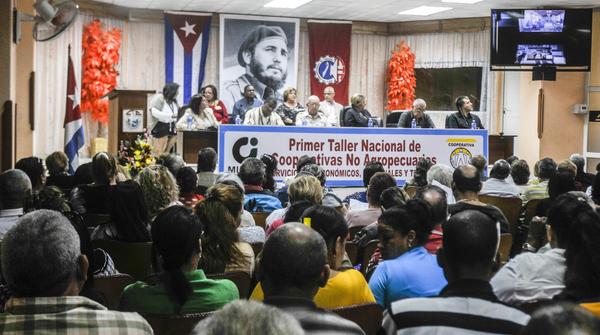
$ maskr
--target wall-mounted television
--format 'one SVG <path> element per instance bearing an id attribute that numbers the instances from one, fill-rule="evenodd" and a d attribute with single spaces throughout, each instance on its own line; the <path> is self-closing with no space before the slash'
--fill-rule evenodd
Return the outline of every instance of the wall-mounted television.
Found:
<path id="1" fill-rule="evenodd" d="M 490 62 L 492 70 L 504 70 L 509 69 L 530 70 L 534 67 L 557 67 L 558 71 L 562 69 L 589 70 L 591 57 L 592 9 L 491 9 L 491 47 Z"/>

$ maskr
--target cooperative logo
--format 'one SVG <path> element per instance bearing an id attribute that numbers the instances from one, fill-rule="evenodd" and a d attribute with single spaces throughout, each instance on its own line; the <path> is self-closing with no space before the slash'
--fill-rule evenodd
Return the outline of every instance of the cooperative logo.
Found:
<path id="1" fill-rule="evenodd" d="M 472 153 L 466 148 L 462 147 L 457 147 L 451 152 L 450 157 L 450 162 L 452 167 L 455 168 L 460 167 L 458 166 L 469 164 L 472 157 Z"/>
<path id="2" fill-rule="evenodd" d="M 345 75 L 345 65 L 343 61 L 340 57 L 325 55 L 327 56 L 322 57 L 316 62 L 313 70 L 315 78 L 322 84 L 329 85 L 339 83 L 344 79 Z"/>
<path id="3" fill-rule="evenodd" d="M 256 147 L 258 143 L 257 138 L 253 138 L 249 139 L 248 137 L 242 137 L 235 142 L 232 147 L 232 154 L 234 158 L 237 162 L 241 164 L 246 158 L 251 157 L 257 157 L 258 153 L 258 149 Z M 242 147 L 247 146 L 249 142 L 252 147 L 250 150 L 248 155 L 242 155 L 241 151 Z"/>

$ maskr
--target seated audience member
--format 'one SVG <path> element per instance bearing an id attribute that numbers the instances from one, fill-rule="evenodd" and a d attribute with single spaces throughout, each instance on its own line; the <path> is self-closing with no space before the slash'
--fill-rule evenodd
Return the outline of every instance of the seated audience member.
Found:
<path id="1" fill-rule="evenodd" d="M 427 185 L 416 192 L 414 199 L 419 199 L 428 203 L 431 207 L 431 219 L 433 223 L 433 228 L 424 246 L 431 254 L 436 254 L 438 249 L 442 247 L 443 225 L 446 221 L 448 216 L 446 193 L 439 187 L 432 185 Z"/>
<path id="2" fill-rule="evenodd" d="M 71 201 L 74 210 L 81 214 L 89 213 L 94 214 L 108 214 L 109 210 L 108 205 L 109 200 L 117 182 L 117 166 L 115 158 L 111 154 L 104 152 L 99 152 L 92 158 L 91 167 L 93 180 L 93 184 L 80 185 L 74 188 L 71 193 Z"/>
<path id="3" fill-rule="evenodd" d="M 239 226 L 237 229 L 240 242 L 244 242 L 252 244 L 255 243 L 265 243 L 265 230 L 261 227 L 256 225 L 255 221 L 251 213 L 244 209 L 242 209 Z M 216 183 L 223 184 L 232 185 L 237 188 L 240 194 L 244 195 L 243 183 L 236 174 L 228 173 L 223 173 L 218 176 Z"/>
<path id="4" fill-rule="evenodd" d="M 0 241 L 3 239 L 4 235 L 17 221 L 19 217 L 23 215 L 27 205 L 31 201 L 32 193 L 32 189 L 31 182 L 26 173 L 18 169 L 12 169 L 1 173 L 0 176 L 0 231 Z"/>
<path id="5" fill-rule="evenodd" d="M 314 301 L 317 307 L 328 309 L 347 306 L 357 305 L 375 302 L 374 298 L 363 275 L 358 271 L 354 269 L 349 269 L 344 271 L 340 271 L 344 257 L 346 240 L 348 235 L 348 227 L 342 215 L 337 211 L 330 207 L 319 205 L 314 205 L 304 210 L 302 216 L 297 219 L 301 222 L 310 222 L 310 227 L 319 233 L 323 238 L 327 246 L 328 254 L 328 262 L 330 269 L 330 275 L 326 285 L 320 288 L 314 297 Z M 259 300 L 264 300 L 264 294 L 262 288 L 259 284 L 254 290 L 250 299 Z"/>
<path id="6" fill-rule="evenodd" d="M 303 106 L 297 101 L 297 93 L 296 89 L 292 87 L 287 87 L 283 92 L 283 101 L 274 111 L 274 113 L 278 114 L 282 120 L 285 125 L 291 126 L 295 125 L 297 114 L 305 110 Z"/>
<path id="7" fill-rule="evenodd" d="M 322 167 L 317 164 L 307 164 L 301 168 L 300 172 L 306 172 L 311 174 L 317 178 L 320 182 L 323 191 L 323 195 L 322 204 L 330 207 L 339 208 L 340 210 L 345 211 L 345 207 L 344 207 L 341 199 L 334 193 L 333 189 L 325 185 L 326 183 L 326 177 L 325 172 Z"/>
<path id="8" fill-rule="evenodd" d="M 530 302 L 551 299 L 556 295 L 562 292 L 565 286 L 565 249 L 572 245 L 569 239 L 582 233 L 574 230 L 583 226 L 577 221 L 586 217 L 577 214 L 591 211 L 591 207 L 585 200 L 581 202 L 582 197 L 569 193 L 558 197 L 550 208 L 546 222 L 550 241 L 551 249 L 543 253 L 525 252 L 512 259 L 498 271 L 491 281 L 496 296 L 503 302 L 514 305 Z"/>
<path id="9" fill-rule="evenodd" d="M 433 164 L 430 159 L 426 158 L 420 158 L 417 163 L 414 174 L 412 179 L 408 181 L 405 187 L 410 186 L 421 187 L 427 185 L 427 173 L 429 169 L 433 166 Z"/>
<path id="10" fill-rule="evenodd" d="M 328 265 L 327 246 L 322 237 L 314 230 L 302 224 L 296 223 L 288 223 L 275 231 L 269 237 L 265 243 L 257 276 L 263 288 L 265 297 L 265 304 L 277 307 L 288 313 L 298 320 L 306 334 L 364 334 L 361 328 L 354 323 L 317 307 L 313 301 L 315 295 L 320 287 L 325 287 L 328 281 L 330 270 Z"/>
<path id="11" fill-rule="evenodd" d="M 456 98 L 455 104 L 458 112 L 451 114 L 447 115 L 445 122 L 445 128 L 447 129 L 451 128 L 464 129 L 485 129 L 481 122 L 480 118 L 476 115 L 472 113 L 473 109 L 473 104 L 467 96 L 460 96 Z"/>
<path id="12" fill-rule="evenodd" d="M 280 201 L 268 191 L 265 191 L 262 186 L 265 176 L 265 165 L 259 158 L 249 157 L 244 160 L 240 166 L 238 175 L 244 184 L 245 197 L 244 202 L 244 208 L 251 212 L 271 212 L 282 207 Z"/>
<path id="13" fill-rule="evenodd" d="M 197 174 L 198 178 L 197 180 L 198 190 L 197 192 L 203 196 L 208 188 L 215 184 L 215 182 L 219 174 L 215 172 L 217 161 L 217 154 L 215 150 L 211 147 L 207 147 L 202 149 L 198 151 L 197 164 Z"/>
<path id="14" fill-rule="evenodd" d="M 396 180 L 389 174 L 385 172 L 376 172 L 371 178 L 368 185 L 367 194 L 368 201 L 369 203 L 368 208 L 351 210 L 346 215 L 346 219 L 350 227 L 359 227 L 366 226 L 376 221 L 382 212 L 380 199 L 383 191 L 391 187 L 396 186 Z"/>
<path id="15" fill-rule="evenodd" d="M 373 117 L 366 108 L 367 100 L 365 96 L 361 94 L 353 94 L 350 100 L 352 106 L 345 107 L 342 112 L 341 119 L 343 123 L 341 126 L 348 127 L 368 127 L 369 121 Z"/>
<path id="16" fill-rule="evenodd" d="M 298 113 L 296 117 L 295 124 L 296 126 L 309 127 L 331 127 L 330 121 L 326 115 L 321 111 L 319 109 L 319 104 L 320 102 L 318 96 L 313 95 L 308 98 L 306 105 L 306 110 Z"/>
<path id="17" fill-rule="evenodd" d="M 442 164 L 434 164 L 427 172 L 427 183 L 430 185 L 434 185 L 439 187 L 443 189 L 446 193 L 448 204 L 452 204 L 455 203 L 455 200 L 452 189 L 453 177 L 454 169 L 448 165 Z"/>
<path id="18" fill-rule="evenodd" d="M 364 207 L 368 206 L 367 191 L 368 186 L 370 179 L 375 173 L 380 172 L 386 172 L 382 164 L 378 161 L 371 161 L 364 167 L 363 172 L 363 184 L 366 190 L 356 192 L 347 196 L 343 199 L 343 203 L 351 208 L 351 202 L 356 201 L 364 204 Z"/>
<path id="19" fill-rule="evenodd" d="M 509 164 L 510 165 L 512 166 L 513 163 L 519 160 L 519 157 L 515 155 L 511 155 L 509 156 L 505 159 Z"/>
<path id="20" fill-rule="evenodd" d="M 305 165 L 312 164 L 316 164 L 316 159 L 313 157 L 307 155 L 303 155 L 298 158 L 296 165 L 296 173 L 298 174 Z M 285 181 L 287 185 L 285 185 L 276 192 L 277 197 L 280 201 L 282 205 L 286 205 L 289 201 L 288 197 L 287 190 L 289 184 L 293 178 L 290 178 Z"/>
<path id="21" fill-rule="evenodd" d="M 176 177 L 178 170 L 186 165 L 182 157 L 176 154 L 170 153 L 163 153 L 157 158 L 156 164 L 160 165 L 165 166 L 172 175 Z"/>
<path id="22" fill-rule="evenodd" d="M 415 128 L 435 128 L 435 124 L 429 115 L 425 113 L 426 109 L 426 102 L 422 99 L 418 98 L 414 100 L 412 106 L 412 110 L 407 111 L 402 114 L 398 122 L 398 128 L 412 128 L 412 121 L 415 120 Z"/>
<path id="23" fill-rule="evenodd" d="M 596 205 L 600 205 L 600 173 L 597 173 L 594 179 L 594 184 L 593 182 L 592 188 L 590 192 L 592 199 Z"/>
<path id="24" fill-rule="evenodd" d="M 76 231 L 66 218 L 58 212 L 47 210 L 38 210 L 23 216 L 19 221 L 6 235 L 2 243 L 1 261 L 3 274 L 7 287 L 12 294 L 5 306 L 5 313 L 0 315 L 3 333 L 57 334 L 62 333 L 85 334 L 92 332 L 100 334 L 118 333 L 123 334 L 153 334 L 150 326 L 139 314 L 110 311 L 103 306 L 79 294 L 87 278 L 88 258 L 80 252 L 80 241 Z"/>
<path id="25" fill-rule="evenodd" d="M 276 113 L 274 111 L 277 106 L 277 100 L 273 97 L 267 97 L 261 107 L 253 108 L 247 111 L 244 120 L 243 125 L 262 125 L 281 126 L 285 125 L 283 121 L 280 116 Z"/>
<path id="26" fill-rule="evenodd" d="M 453 176 L 453 193 L 457 203 L 448 205 L 448 211 L 451 216 L 458 212 L 469 209 L 480 211 L 496 219 L 496 220 L 500 225 L 501 233 L 509 233 L 509 224 L 503 213 L 495 206 L 483 203 L 479 201 L 478 193 L 481 189 L 482 184 L 480 180 L 478 171 L 473 165 L 462 165 L 455 169 Z"/>
<path id="27" fill-rule="evenodd" d="M 588 187 L 592 185 L 595 175 L 585 171 L 585 158 L 579 154 L 573 154 L 570 156 L 570 160 L 576 167 L 576 172 L 575 183 L 578 191 L 585 192 Z"/>
<path id="28" fill-rule="evenodd" d="M 196 203 L 204 198 L 203 195 L 197 194 L 197 175 L 193 168 L 189 167 L 182 167 L 178 172 L 176 176 L 177 183 L 179 187 L 179 201 L 185 206 L 189 208 L 193 208 L 196 204 Z"/>
<path id="29" fill-rule="evenodd" d="M 176 124 L 177 130 L 186 130 L 190 131 L 205 130 L 211 128 L 217 128 L 219 124 L 213 113 L 212 109 L 208 107 L 208 102 L 205 97 L 200 94 L 192 95 L 189 105 L 182 108 L 185 112 L 179 119 Z"/>
<path id="30" fill-rule="evenodd" d="M 74 176 L 69 175 L 68 171 L 69 167 L 69 160 L 65 153 L 61 151 L 55 151 L 46 157 L 45 163 L 48 170 L 49 175 L 46 181 L 46 185 L 51 186 L 53 185 L 58 187 L 63 190 L 70 190 L 74 185 Z"/>
<path id="31" fill-rule="evenodd" d="M 222 100 L 218 100 L 218 93 L 216 87 L 213 85 L 207 85 L 201 89 L 201 93 L 207 100 L 208 106 L 212 111 L 215 117 L 219 124 L 228 124 L 228 112 L 226 107 Z"/>
<path id="32" fill-rule="evenodd" d="M 483 182 L 487 180 L 488 178 L 486 175 L 487 166 L 487 162 L 486 158 L 482 155 L 477 155 L 473 157 L 472 157 L 469 163 L 478 169 L 480 176 L 480 180 Z"/>
<path id="33" fill-rule="evenodd" d="M 277 165 L 278 167 L 277 160 L 272 156 L 267 154 L 263 154 L 260 159 L 265 165 L 265 178 L 262 185 L 263 189 L 269 191 L 274 194 L 276 187 L 276 182 L 274 176 L 277 171 Z"/>
<path id="34" fill-rule="evenodd" d="M 109 206 L 110 222 L 99 226 L 95 228 L 91 236 L 93 240 L 117 240 L 127 242 L 147 242 L 151 240 L 150 233 L 150 222 L 149 211 L 140 185 L 136 182 L 131 180 L 123 182 L 117 184 L 109 200 Z"/>
<path id="35" fill-rule="evenodd" d="M 525 328 L 523 328 L 520 334 L 525 335 L 552 334 L 567 334 L 592 335 L 600 333 L 600 320 L 595 316 L 584 309 L 575 305 L 567 303 L 560 303 L 538 309 L 532 314 L 529 322 Z"/>
<path id="36" fill-rule="evenodd" d="M 147 206 L 148 206 L 150 218 L 153 219 L 159 212 L 168 207 L 174 205 L 180 205 L 178 200 L 179 194 L 178 186 L 174 177 L 167 168 L 161 165 L 152 165 L 143 169 L 138 175 L 136 179 L 142 189 Z"/>
<path id="37" fill-rule="evenodd" d="M 510 174 L 515 185 L 520 188 L 520 193 L 523 194 L 527 189 L 530 185 L 529 182 L 530 172 L 528 164 L 525 160 L 518 160 L 513 162 L 511 166 L 511 172 Z"/>
<path id="38" fill-rule="evenodd" d="M 153 256 L 154 268 L 158 275 L 158 283 L 154 285 L 139 281 L 126 287 L 123 292 L 120 306 L 121 310 L 134 311 L 145 314 L 180 314 L 204 312 L 217 310 L 229 302 L 239 298 L 238 290 L 234 283 L 228 280 L 215 280 L 207 279 L 203 270 L 197 268 L 204 255 L 203 246 L 201 242 L 202 226 L 197 217 L 191 210 L 183 206 L 171 206 L 158 214 L 152 225 Z"/>
<path id="39" fill-rule="evenodd" d="M 92 168 L 92 164 L 93 163 L 90 162 L 79 165 L 75 171 L 74 176 L 74 186 L 90 184 L 94 182 L 93 177 Z"/>
<path id="40" fill-rule="evenodd" d="M 466 210 L 452 216 L 444 225 L 443 248 L 438 251 L 437 261 L 443 269 L 443 273 L 448 282 L 438 297 L 409 299 L 394 301 L 384 316 L 383 327 L 388 335 L 408 332 L 434 334 L 517 334 L 529 322 L 529 316 L 521 311 L 503 304 L 497 299 L 488 280 L 491 273 L 499 241 L 499 233 L 497 223 L 490 217 L 476 210 Z"/>
<path id="41" fill-rule="evenodd" d="M 16 162 L 15 168 L 25 172 L 30 179 L 32 187 L 32 191 L 34 194 L 38 191 L 45 185 L 46 181 L 46 168 L 44 167 L 43 160 L 37 157 L 31 157 L 23 158 Z"/>
<path id="42" fill-rule="evenodd" d="M 575 179 L 575 172 L 566 169 L 560 170 L 557 169 L 556 173 L 552 176 L 548 182 L 548 193 L 549 197 L 541 200 L 536 209 L 535 215 L 542 217 L 546 217 L 549 209 L 554 200 L 560 195 L 568 192 L 576 190 Z"/>
<path id="43" fill-rule="evenodd" d="M 548 198 L 548 183 L 550 178 L 555 174 L 557 166 L 556 162 L 552 159 L 547 157 L 536 163 L 537 169 L 537 182 L 533 182 L 526 190 L 522 197 L 524 202 L 534 199 L 541 199 Z"/>
<path id="44" fill-rule="evenodd" d="M 265 220 L 268 228 L 267 233 L 270 234 L 275 229 L 283 223 L 283 219 L 291 205 L 300 201 L 306 201 L 313 205 L 321 204 L 323 197 L 323 191 L 319 180 L 315 176 L 303 174 L 299 174 L 292 181 L 288 187 L 288 196 L 290 201 L 287 207 L 273 211 Z"/>
<path id="45" fill-rule="evenodd" d="M 207 318 L 198 323 L 190 335 L 242 335 L 253 334 L 276 335 L 305 335 L 304 331 L 296 319 L 287 313 L 277 308 L 268 306 L 257 302 L 245 300 L 238 300 L 230 303 Z"/>
<path id="46" fill-rule="evenodd" d="M 229 121 L 231 124 L 235 124 L 238 117 L 239 117 L 240 123 L 243 122 L 246 112 L 251 109 L 259 107 L 263 104 L 262 100 L 255 96 L 255 87 L 249 84 L 244 87 L 243 97 L 240 100 L 236 101 L 233 107 L 232 112 L 229 117 Z"/>
<path id="47" fill-rule="evenodd" d="M 431 254 L 423 247 L 433 227 L 430 212 L 430 206 L 422 200 L 409 200 L 405 205 L 387 210 L 380 216 L 378 228 L 382 259 L 385 260 L 378 265 L 369 281 L 369 285 L 378 304 L 387 309 L 392 303 L 397 300 L 414 297 L 425 297 L 436 296 L 447 283 L 439 266 L 436 261 L 436 256 Z"/>
<path id="48" fill-rule="evenodd" d="M 206 198 L 195 207 L 196 214 L 200 219 L 204 229 L 204 234 L 202 235 L 203 255 L 200 266 L 205 272 L 211 274 L 238 271 L 242 271 L 252 275 L 254 268 L 254 255 L 252 247 L 248 243 L 240 242 L 237 230 L 242 212 L 242 206 L 243 196 L 235 186 L 226 184 L 216 184 L 207 190 Z"/>
<path id="49" fill-rule="evenodd" d="M 508 181 L 507 178 L 510 174 L 511 168 L 507 161 L 502 159 L 495 162 L 490 172 L 490 178 L 482 183 L 483 185 L 478 195 L 484 195 L 500 197 L 519 197 L 520 195 L 521 189 L 514 184 Z"/>

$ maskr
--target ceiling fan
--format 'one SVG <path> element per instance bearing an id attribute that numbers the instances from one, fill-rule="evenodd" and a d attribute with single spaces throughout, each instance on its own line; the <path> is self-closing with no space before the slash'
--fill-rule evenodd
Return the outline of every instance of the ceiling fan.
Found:
<path id="1" fill-rule="evenodd" d="M 77 16 L 79 9 L 78 5 L 74 1 L 68 0 L 53 5 L 46 0 L 36 0 L 34 7 L 37 13 L 35 16 L 19 12 L 15 9 L 13 10 L 14 18 L 14 34 L 13 39 L 16 44 L 21 40 L 21 22 L 26 21 L 31 21 L 35 22 L 32 33 L 33 38 L 37 41 L 48 41 L 58 36 L 72 24 Z"/>

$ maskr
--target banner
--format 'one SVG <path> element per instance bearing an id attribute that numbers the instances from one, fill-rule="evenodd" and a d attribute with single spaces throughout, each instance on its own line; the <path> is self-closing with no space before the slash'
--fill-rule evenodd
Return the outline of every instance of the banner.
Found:
<path id="1" fill-rule="evenodd" d="M 66 100 L 66 106 L 64 122 L 64 133 L 65 153 L 69 159 L 68 172 L 73 175 L 79 164 L 79 149 L 83 148 L 84 142 L 83 122 L 79 104 L 80 92 L 77 85 L 73 63 L 70 54 L 70 46 L 69 49 Z"/>
<path id="2" fill-rule="evenodd" d="M 178 102 L 180 106 L 187 103 L 191 96 L 199 92 L 205 75 L 204 67 L 206 63 L 212 14 L 166 12 L 164 16 L 165 28 L 165 79 L 166 83 L 173 82 L 178 83 L 180 87 L 178 98 Z"/>
<path id="3" fill-rule="evenodd" d="M 297 160 L 304 155 L 313 156 L 325 171 L 328 186 L 363 186 L 362 173 L 364 166 L 372 160 L 380 161 L 388 173 L 392 174 L 402 184 L 411 179 L 418 161 L 422 157 L 430 159 L 435 164 L 441 163 L 455 168 L 468 163 L 473 156 L 481 154 L 488 158 L 488 130 L 454 129 L 368 128 L 320 128 L 220 125 L 218 143 L 219 162 L 218 166 L 219 172 L 238 173 L 241 162 L 248 157 L 259 157 L 263 154 L 270 154 L 278 160 L 277 180 L 295 176 Z"/>
<path id="4" fill-rule="evenodd" d="M 323 92 L 325 87 L 332 86 L 335 91 L 335 100 L 344 106 L 349 105 L 349 99 L 348 90 L 349 84 L 351 35 L 352 23 L 327 23 L 308 21 L 309 43 L 309 63 L 311 67 L 311 93 L 323 99 Z"/>

